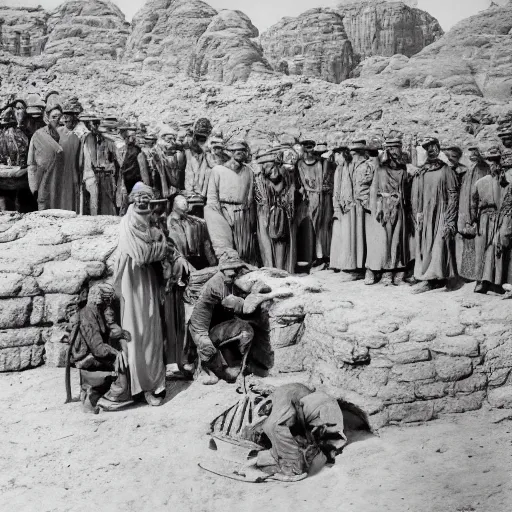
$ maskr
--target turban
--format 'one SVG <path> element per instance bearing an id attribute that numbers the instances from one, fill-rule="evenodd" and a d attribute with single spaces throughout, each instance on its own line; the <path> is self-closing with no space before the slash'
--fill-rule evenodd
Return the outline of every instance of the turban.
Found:
<path id="1" fill-rule="evenodd" d="M 152 196 L 153 198 L 154 194 L 153 189 L 149 186 L 139 181 L 134 186 L 130 194 L 130 198 L 132 198 L 140 194 L 147 194 Z"/>

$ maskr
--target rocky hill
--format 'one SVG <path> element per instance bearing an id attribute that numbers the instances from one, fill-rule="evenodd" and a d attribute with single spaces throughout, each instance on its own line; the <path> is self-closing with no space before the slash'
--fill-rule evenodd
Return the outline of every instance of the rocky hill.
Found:
<path id="1" fill-rule="evenodd" d="M 82 98 L 84 106 L 101 112 L 111 108 L 150 124 L 189 122 L 198 117 L 206 116 L 227 133 L 237 132 L 257 146 L 288 132 L 296 136 L 307 133 L 332 142 L 377 132 L 402 131 L 409 138 L 436 132 L 444 143 L 454 141 L 464 144 L 495 141 L 498 119 L 512 109 L 509 81 L 512 5 L 491 8 L 461 23 L 437 41 L 410 58 L 404 55 L 368 57 L 352 71 L 353 78 L 335 84 L 346 71 L 342 64 L 350 60 L 350 44 L 339 23 L 339 10 L 327 11 L 336 24 L 329 25 L 330 32 L 318 21 L 316 37 L 310 26 L 303 26 L 305 41 L 310 37 L 312 44 L 298 44 L 294 55 L 290 33 L 274 50 L 287 47 L 290 76 L 269 69 L 269 64 L 277 62 L 277 57 L 265 53 L 255 39 L 257 30 L 246 16 L 237 11 L 216 11 L 198 0 L 151 0 L 139 14 L 130 28 L 116 7 L 104 0 L 72 0 L 53 13 L 48 24 L 48 52 L 28 59 L 0 51 L 0 100 L 31 87 L 32 82 L 43 93 L 53 89 Z M 326 9 L 303 14 L 302 19 L 323 19 Z M 300 62 L 307 75 L 292 75 L 290 67 Z M 335 54 L 333 41 L 341 41 L 346 55 Z M 286 18 L 281 23 L 285 27 L 297 22 Z M 265 33 L 260 40 L 265 49 Z"/>

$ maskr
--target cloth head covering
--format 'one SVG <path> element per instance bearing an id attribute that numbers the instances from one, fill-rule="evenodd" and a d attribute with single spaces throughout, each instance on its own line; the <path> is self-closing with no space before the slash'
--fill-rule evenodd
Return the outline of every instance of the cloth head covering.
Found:
<path id="1" fill-rule="evenodd" d="M 208 137 L 212 134 L 213 127 L 210 121 L 206 118 L 199 118 L 195 123 L 193 129 L 194 134 L 206 137 Z"/>
<path id="2" fill-rule="evenodd" d="M 440 147 L 440 144 L 438 138 L 431 136 L 424 138 L 422 142 L 421 141 L 421 145 L 425 150 L 429 145 L 433 144 L 438 145 L 436 146 Z"/>
<path id="3" fill-rule="evenodd" d="M 23 99 L 19 97 L 12 101 L 10 105 L 10 106 L 15 107 L 17 103 L 22 103 L 26 109 L 27 107 L 27 102 Z"/>
<path id="4" fill-rule="evenodd" d="M 300 140 L 300 144 L 303 146 L 316 146 L 316 141 L 311 138 L 305 138 Z"/>
<path id="5" fill-rule="evenodd" d="M 154 193 L 152 188 L 144 183 L 139 181 L 134 186 L 130 194 L 130 197 L 140 194 L 144 193 L 149 195 L 154 196 Z"/>
<path id="6" fill-rule="evenodd" d="M 353 141 L 349 146 L 349 150 L 352 151 L 362 150 L 363 151 L 368 149 L 368 147 L 365 139 L 360 139 Z"/>
<path id="7" fill-rule="evenodd" d="M 219 270 L 223 271 L 228 270 L 237 270 L 243 268 L 249 268 L 247 264 L 241 260 L 237 252 L 235 251 L 231 251 L 223 254 L 219 261 Z"/>
<path id="8" fill-rule="evenodd" d="M 178 135 L 178 133 L 175 129 L 171 127 L 166 125 L 160 130 L 159 135 L 161 137 L 168 135 L 174 136 L 176 139 Z"/>
<path id="9" fill-rule="evenodd" d="M 502 152 L 499 146 L 493 146 L 488 149 L 482 155 L 484 159 L 494 160 L 498 160 L 502 157 Z"/>
<path id="10" fill-rule="evenodd" d="M 33 93 L 28 95 L 27 104 L 28 107 L 32 107 L 45 108 L 46 104 L 42 99 L 39 94 L 35 93 Z"/>
<path id="11" fill-rule="evenodd" d="M 221 138 L 223 137 L 213 136 L 212 136 L 209 141 L 209 144 L 210 148 L 220 148 L 224 149 L 225 148 L 225 144 L 223 139 Z"/>
<path id="12" fill-rule="evenodd" d="M 246 142 L 241 140 L 236 140 L 232 141 L 228 144 L 226 149 L 231 152 L 239 150 L 248 151 L 248 147 Z"/>
<path id="13" fill-rule="evenodd" d="M 402 148 L 403 144 L 402 139 L 395 137 L 391 138 L 387 138 L 384 143 L 384 148 L 398 147 Z"/>
<path id="14" fill-rule="evenodd" d="M 89 121 L 99 121 L 101 120 L 99 116 L 96 114 L 92 112 L 84 112 L 79 115 L 79 120 L 82 121 L 86 122 Z"/>
<path id="15" fill-rule="evenodd" d="M 83 110 L 82 106 L 77 97 L 73 97 L 66 101 L 63 105 L 63 113 L 66 114 L 72 114 L 77 115 L 84 111 Z"/>
<path id="16" fill-rule="evenodd" d="M 144 136 L 144 139 L 147 141 L 154 141 L 158 140 L 158 136 L 154 134 L 150 133 L 146 133 Z"/>
<path id="17" fill-rule="evenodd" d="M 456 153 L 459 157 L 459 158 L 462 157 L 463 153 L 462 149 L 460 147 L 453 145 L 447 145 L 449 146 L 444 146 L 442 149 L 442 151 L 452 151 Z"/>

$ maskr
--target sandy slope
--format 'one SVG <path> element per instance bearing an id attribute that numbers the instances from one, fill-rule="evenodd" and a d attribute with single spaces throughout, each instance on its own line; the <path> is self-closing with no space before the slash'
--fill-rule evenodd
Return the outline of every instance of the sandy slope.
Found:
<path id="1" fill-rule="evenodd" d="M 207 447 L 208 421 L 237 399 L 233 388 L 223 384 L 210 388 L 193 385 L 175 396 L 161 408 L 139 407 L 119 413 L 92 415 L 83 414 L 78 403 L 64 405 L 63 370 L 43 368 L 19 374 L 0 375 L 0 497 L 0 511 L 171 511 L 175 512 L 232 511 L 274 511 L 415 512 L 509 512 L 512 501 L 512 453 L 510 420 L 494 424 L 485 412 L 452 416 L 421 426 L 384 429 L 379 438 L 359 432 L 332 469 L 298 484 L 252 484 L 235 482 L 203 472 L 196 463 L 212 454 Z"/>

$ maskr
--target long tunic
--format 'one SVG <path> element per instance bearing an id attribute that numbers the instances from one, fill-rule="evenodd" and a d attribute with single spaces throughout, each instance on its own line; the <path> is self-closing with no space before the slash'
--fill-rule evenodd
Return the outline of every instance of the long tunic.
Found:
<path id="1" fill-rule="evenodd" d="M 414 176 L 412 186 L 411 203 L 414 219 L 416 223 L 416 257 L 414 275 L 417 280 L 440 280 L 455 277 L 457 274 L 454 250 L 454 240 L 449 237 L 443 238 L 445 228 L 450 226 L 455 234 L 458 205 L 458 185 L 456 173 L 440 160 L 425 163 Z"/>
<path id="2" fill-rule="evenodd" d="M 370 191 L 370 214 L 366 218 L 366 234 L 367 252 L 366 267 L 374 271 L 403 269 L 410 262 L 408 234 L 406 219 L 406 200 L 405 196 L 407 177 L 406 166 L 394 168 L 385 164 L 380 164 L 376 169 Z"/>
<path id="3" fill-rule="evenodd" d="M 262 169 L 254 173 L 254 191 L 257 213 L 258 240 L 263 266 L 282 269 L 294 273 L 297 257 L 295 211 L 295 193 L 296 189 L 293 174 L 282 166 L 280 170 L 281 179 L 280 183 L 273 183 L 264 173 Z M 263 166 L 273 166 L 278 164 L 270 163 Z"/>
<path id="4" fill-rule="evenodd" d="M 184 181 L 184 188 L 189 196 L 195 196 L 205 201 L 208 193 L 208 188 L 212 170 L 207 159 L 207 154 L 205 151 L 190 149 L 185 150 L 186 163 Z"/>
<path id="5" fill-rule="evenodd" d="M 163 149 L 158 144 L 151 151 L 152 164 L 153 168 L 153 185 L 160 193 L 163 198 L 167 198 L 184 189 L 184 181 L 185 161 L 181 152 L 174 155 L 167 155 Z"/>
<path id="6" fill-rule="evenodd" d="M 162 392 L 165 388 L 164 344 L 159 303 L 159 286 L 156 274 L 150 263 L 164 260 L 167 249 L 167 245 L 162 233 L 149 228 L 149 216 L 139 214 L 134 210 L 134 206 L 130 205 L 126 214 L 121 221 L 117 260 L 114 276 L 117 294 L 121 299 L 121 326 L 131 334 L 132 340 L 128 345 L 128 359 L 130 371 L 132 395 L 143 391 Z M 156 235 L 162 235 L 159 240 Z"/>
<path id="7" fill-rule="evenodd" d="M 337 168 L 335 176 L 333 204 L 336 218 L 333 225 L 330 266 L 334 269 L 347 271 L 351 271 L 365 268 L 367 254 L 366 241 L 366 219 L 369 208 L 370 188 L 374 172 L 374 167 L 370 161 L 363 159 L 359 159 L 349 163 L 345 162 Z"/>
<path id="8" fill-rule="evenodd" d="M 256 263 L 256 257 L 253 188 L 253 179 L 252 172 L 245 164 L 238 172 L 219 164 L 212 171 L 208 187 L 207 203 L 204 210 L 204 214 L 215 253 L 219 259 L 227 249 L 235 249 L 242 260 L 251 263 Z"/>
<path id="9" fill-rule="evenodd" d="M 302 198 L 297 213 L 297 220 L 298 226 L 297 241 L 299 253 L 298 258 L 309 263 L 316 259 L 326 258 L 330 253 L 332 222 L 333 213 L 332 202 L 333 180 L 334 176 L 331 161 L 319 159 L 311 164 L 302 159 L 297 163 L 301 188 Z"/>
<path id="10" fill-rule="evenodd" d="M 498 285 L 507 284 L 512 284 L 512 268 L 510 247 L 499 250 L 505 244 L 503 233 L 509 234 L 512 213 L 503 211 L 506 197 L 508 203 L 512 192 L 512 171 L 508 171 L 505 176 L 506 181 L 500 182 L 500 177 L 488 175 L 477 181 L 473 187 L 471 214 L 473 220 L 477 222 L 477 231 L 475 241 L 476 260 L 475 265 L 475 276 L 477 281 L 484 281 Z"/>
<path id="11" fill-rule="evenodd" d="M 470 169 L 463 167 L 461 172 L 457 169 L 460 182 L 459 204 L 456 243 L 456 256 L 458 273 L 462 277 L 469 280 L 476 280 L 475 266 L 476 260 L 475 243 L 476 229 L 471 223 L 471 208 L 473 188 L 476 182 L 481 178 L 489 174 L 490 170 L 489 166 L 484 162 L 478 162 Z"/>
<path id="12" fill-rule="evenodd" d="M 72 191 L 70 195 L 62 193 L 58 199 L 59 209 L 74 211 L 79 213 L 79 198 L 80 192 L 79 173 L 80 175 L 79 167 L 81 144 L 79 137 L 74 132 L 65 127 L 61 127 L 58 131 L 60 137 L 59 142 L 64 152 L 64 168 L 60 184 L 63 190 Z"/>
<path id="13" fill-rule="evenodd" d="M 72 189 L 65 189 L 61 186 L 64 170 L 64 151 L 58 142 L 52 136 L 47 126 L 36 131 L 31 140 L 29 150 L 28 158 L 29 174 L 29 180 L 33 180 L 34 187 L 37 192 L 38 209 L 41 210 L 60 208 L 61 198 L 62 195 L 70 196 L 74 193 Z"/>

